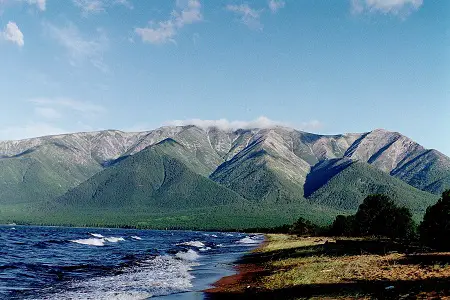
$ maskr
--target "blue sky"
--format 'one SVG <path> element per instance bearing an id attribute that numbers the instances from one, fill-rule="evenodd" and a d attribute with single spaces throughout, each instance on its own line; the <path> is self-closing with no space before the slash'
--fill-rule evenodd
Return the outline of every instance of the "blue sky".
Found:
<path id="1" fill-rule="evenodd" d="M 57 133 L 106 129 L 139 130 L 152 129 L 165 124 L 219 124 L 227 127 L 279 124 L 286 124 L 303 130 L 326 134 L 368 131 L 377 128 L 399 131 L 429 148 L 435 148 L 450 156 L 450 0 L 270 0 L 252 1 L 230 0 L 0 0 L 0 139 L 15 139 Z"/>

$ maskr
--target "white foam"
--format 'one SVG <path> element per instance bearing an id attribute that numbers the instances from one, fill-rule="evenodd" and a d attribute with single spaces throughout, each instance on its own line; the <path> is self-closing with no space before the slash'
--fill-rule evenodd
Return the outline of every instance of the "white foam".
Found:
<path id="1" fill-rule="evenodd" d="M 124 241 L 124 238 L 120 237 L 105 237 L 104 240 L 105 240 L 112 243 L 116 243 L 120 241 Z"/>
<path id="2" fill-rule="evenodd" d="M 198 250 L 204 252 L 212 249 L 210 248 L 212 247 L 203 247 L 205 248 L 201 248 Z"/>
<path id="3" fill-rule="evenodd" d="M 154 297 L 189 291 L 192 287 L 192 279 L 194 278 L 189 272 L 194 264 L 188 261 L 176 259 L 169 256 L 158 256 L 156 258 L 142 262 L 139 266 L 128 269 L 123 269 L 124 273 L 113 276 L 96 277 L 83 281 L 74 281 L 67 284 L 61 292 L 47 295 L 47 297 L 39 297 L 39 299 L 47 300 L 56 299 L 64 300 L 75 299 L 98 300 L 110 300 L 117 299 L 121 300 L 130 299 L 146 299 Z"/>
<path id="4" fill-rule="evenodd" d="M 142 240 L 142 238 L 138 236 L 131 236 L 132 239 L 138 240 Z"/>
<path id="5" fill-rule="evenodd" d="M 104 246 L 105 239 L 93 238 L 88 238 L 90 239 L 85 239 L 71 240 L 70 242 L 86 245 L 97 246 Z"/>
<path id="6" fill-rule="evenodd" d="M 191 249 L 190 248 L 187 252 L 183 252 L 181 251 L 175 254 L 176 257 L 181 259 L 184 260 L 189 261 L 193 261 L 197 260 L 200 256 L 199 257 L 198 253 Z"/>
<path id="7" fill-rule="evenodd" d="M 217 235 L 213 234 L 212 233 L 211 237 L 215 238 L 219 237 Z"/>
<path id="8" fill-rule="evenodd" d="M 204 248 L 205 246 L 205 244 L 203 242 L 199 241 L 188 241 L 190 242 L 185 242 L 177 244 L 178 245 L 193 246 L 191 247 Z"/>
<path id="9" fill-rule="evenodd" d="M 245 244 L 258 244 L 262 241 L 257 239 L 254 237 L 250 237 L 248 236 L 244 238 L 236 242 L 236 243 Z"/>
<path id="10" fill-rule="evenodd" d="M 97 238 L 103 238 L 104 236 L 102 234 L 92 233 L 88 233 L 91 235 Z"/>

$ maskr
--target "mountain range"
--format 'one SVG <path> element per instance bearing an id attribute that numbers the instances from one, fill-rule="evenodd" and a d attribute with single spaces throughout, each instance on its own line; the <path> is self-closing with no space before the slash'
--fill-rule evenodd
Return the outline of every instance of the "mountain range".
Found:
<path id="1" fill-rule="evenodd" d="M 378 129 L 369 132 L 334 135 L 318 135 L 284 127 L 225 130 L 217 128 L 203 128 L 191 126 L 168 126 L 145 132 L 129 133 L 114 130 L 49 136 L 16 141 L 0 141 L 0 222 L 9 222 L 37 224 L 91 226 L 131 226 L 155 228 L 194 228 L 223 229 L 273 226 L 291 222 L 301 216 L 321 224 L 327 224 L 338 214 L 353 213 L 367 195 L 375 193 L 387 194 L 398 203 L 411 209 L 416 219 L 420 219 L 428 206 L 435 203 L 441 193 L 450 187 L 450 158 L 435 150 L 429 150 L 399 133 Z"/>

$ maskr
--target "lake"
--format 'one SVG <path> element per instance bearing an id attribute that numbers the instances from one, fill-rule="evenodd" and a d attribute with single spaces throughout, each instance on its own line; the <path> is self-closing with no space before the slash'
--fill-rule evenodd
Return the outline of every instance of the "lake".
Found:
<path id="1" fill-rule="evenodd" d="M 166 231 L 122 229 L 20 226 L 0 226 L 0 299 L 144 299 L 156 297 L 163 299 L 203 299 L 203 290 L 222 277 L 233 273 L 233 263 L 246 252 L 254 248 L 263 240 L 263 236 L 237 233 L 183 231 Z"/>

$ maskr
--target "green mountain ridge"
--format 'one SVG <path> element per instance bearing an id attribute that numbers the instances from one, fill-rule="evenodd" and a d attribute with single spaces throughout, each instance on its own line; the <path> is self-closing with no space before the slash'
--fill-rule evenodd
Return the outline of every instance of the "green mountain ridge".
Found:
<path id="1" fill-rule="evenodd" d="M 398 203 L 411 208 L 419 219 L 427 206 L 435 202 L 440 191 L 450 188 L 450 159 L 438 151 L 426 149 L 401 134 L 380 129 L 361 134 L 319 135 L 282 127 L 259 129 L 242 129 L 226 131 L 218 128 L 202 128 L 195 126 L 166 126 L 149 132 L 127 133 L 112 130 L 99 132 L 70 134 L 15 141 L 0 142 L 0 222 L 24 222 L 37 224 L 102 225 L 138 226 L 156 228 L 239 228 L 273 226 L 291 222 L 301 216 L 322 224 L 329 223 L 336 214 L 353 212 L 364 197 L 372 193 L 386 193 Z"/>

